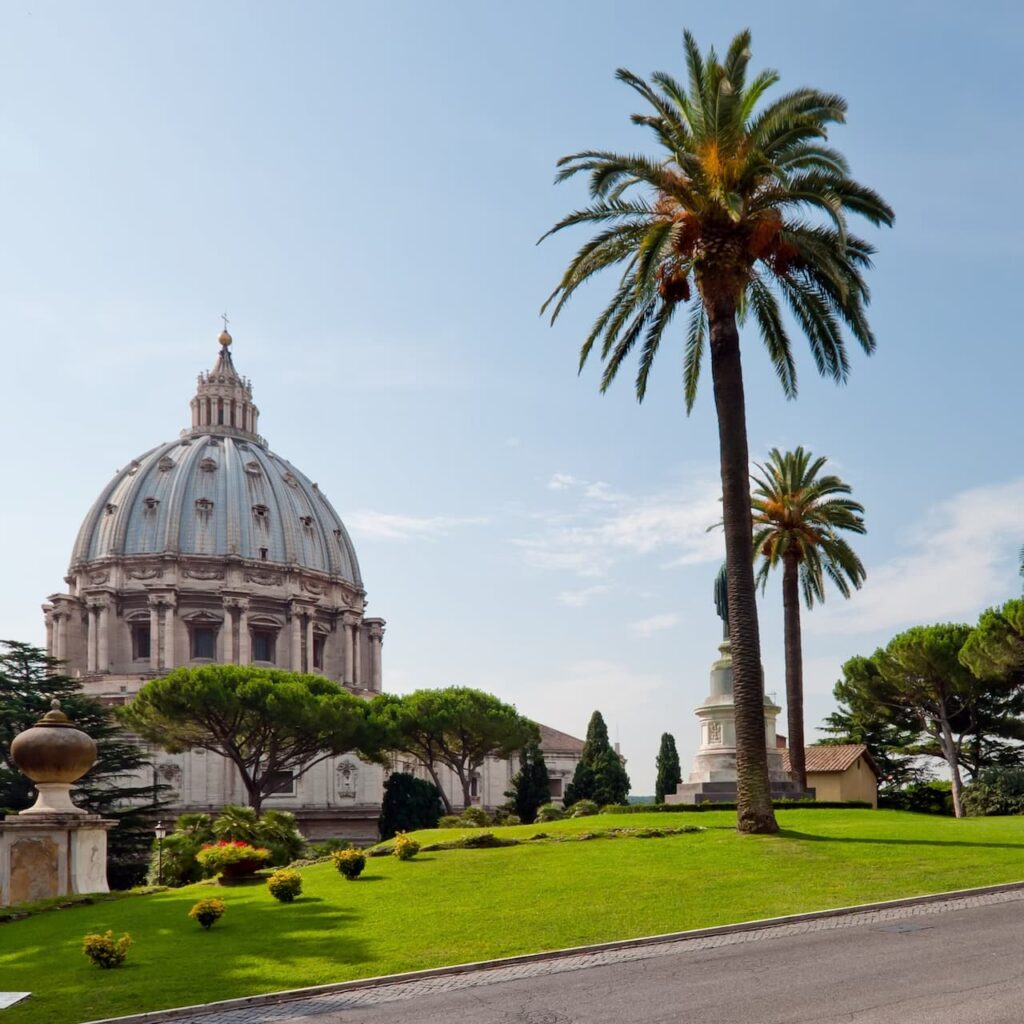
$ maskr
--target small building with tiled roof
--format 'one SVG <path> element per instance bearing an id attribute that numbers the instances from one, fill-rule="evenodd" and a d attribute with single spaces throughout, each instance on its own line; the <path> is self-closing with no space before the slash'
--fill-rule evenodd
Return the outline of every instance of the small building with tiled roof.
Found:
<path id="1" fill-rule="evenodd" d="M 862 744 L 826 744 L 806 747 L 805 752 L 808 789 L 814 789 L 816 801 L 832 802 L 859 801 L 866 802 L 877 808 L 879 770 L 866 746 Z M 791 769 L 788 748 L 783 750 L 783 764 L 788 773 Z"/>

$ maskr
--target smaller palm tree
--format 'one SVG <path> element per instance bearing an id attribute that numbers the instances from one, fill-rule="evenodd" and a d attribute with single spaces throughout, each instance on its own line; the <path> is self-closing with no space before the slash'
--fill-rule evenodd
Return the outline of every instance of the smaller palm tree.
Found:
<path id="1" fill-rule="evenodd" d="M 840 530 L 864 535 L 863 506 L 849 498 L 851 487 L 835 475 L 818 476 L 828 460 L 799 448 L 785 454 L 773 448 L 766 463 L 751 475 L 754 559 L 760 558 L 756 579 L 764 591 L 771 570 L 782 564 L 787 705 L 791 769 L 794 781 L 806 790 L 800 602 L 800 590 L 808 608 L 824 601 L 826 575 L 846 598 L 853 588 L 859 589 L 867 575 L 862 562 L 840 534 Z"/>

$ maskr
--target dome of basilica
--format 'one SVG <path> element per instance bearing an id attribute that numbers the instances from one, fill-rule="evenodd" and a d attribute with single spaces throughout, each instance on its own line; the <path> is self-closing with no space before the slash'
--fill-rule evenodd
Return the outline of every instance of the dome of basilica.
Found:
<path id="1" fill-rule="evenodd" d="M 128 463 L 102 491 L 80 528 L 71 559 L 72 568 L 111 558 L 163 555 L 227 558 L 282 564 L 339 577 L 358 588 L 363 587 L 355 552 L 342 521 L 316 484 L 286 460 L 268 450 L 266 443 L 255 431 L 259 411 L 252 403 L 251 383 L 236 373 L 228 347 L 232 339 L 225 333 L 215 369 L 200 376 L 197 394 L 192 403 L 193 427 L 176 440 L 159 445 Z"/>

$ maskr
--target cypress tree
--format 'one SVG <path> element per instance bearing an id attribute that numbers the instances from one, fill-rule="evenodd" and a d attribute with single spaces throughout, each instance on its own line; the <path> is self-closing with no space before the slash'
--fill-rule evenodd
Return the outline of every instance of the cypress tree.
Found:
<path id="1" fill-rule="evenodd" d="M 511 789 L 505 794 L 514 806 L 515 813 L 524 824 L 531 824 L 535 821 L 538 809 L 550 801 L 550 791 L 547 767 L 539 743 L 533 741 L 519 751 L 519 770 L 511 779 Z"/>
<path id="2" fill-rule="evenodd" d="M 582 799 L 592 800 L 600 805 L 625 803 L 630 789 L 630 782 L 622 760 L 610 744 L 606 725 L 600 712 L 595 710 L 588 725 L 586 740 L 572 781 L 566 789 L 564 804 L 566 808 Z"/>
<path id="3" fill-rule="evenodd" d="M 662 733 L 660 748 L 656 760 L 657 773 L 655 791 L 655 802 L 659 804 L 664 803 L 666 794 L 674 793 L 678 784 L 682 782 L 680 762 L 674 738 L 670 733 Z"/>

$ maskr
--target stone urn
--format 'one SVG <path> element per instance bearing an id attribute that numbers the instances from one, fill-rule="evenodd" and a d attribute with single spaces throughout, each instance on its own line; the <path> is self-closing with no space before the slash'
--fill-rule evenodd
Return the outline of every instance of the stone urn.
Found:
<path id="1" fill-rule="evenodd" d="M 94 740 L 74 725 L 62 711 L 58 700 L 54 699 L 50 710 L 32 727 L 18 734 L 12 742 L 10 750 L 12 759 L 17 766 L 34 784 L 38 794 L 35 804 L 20 814 L 87 814 L 72 803 L 70 796 L 71 785 L 83 776 L 97 760 L 97 746 Z"/>

